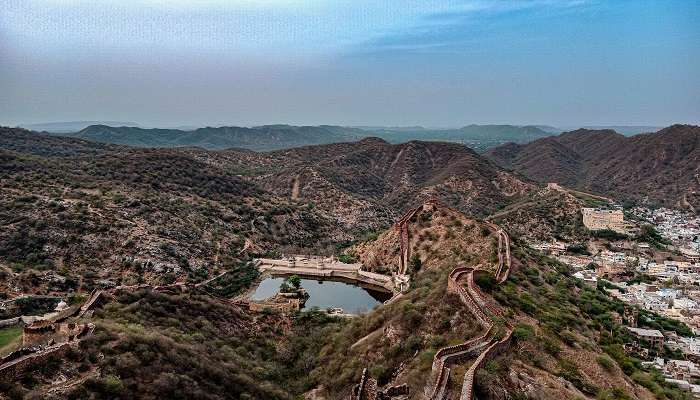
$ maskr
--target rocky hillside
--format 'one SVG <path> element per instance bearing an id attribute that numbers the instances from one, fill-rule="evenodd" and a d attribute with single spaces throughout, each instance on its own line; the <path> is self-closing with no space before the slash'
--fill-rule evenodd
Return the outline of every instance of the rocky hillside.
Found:
<path id="1" fill-rule="evenodd" d="M 368 138 L 358 142 L 306 147 L 270 153 L 269 156 L 277 160 L 278 172 L 260 175 L 255 179 L 262 187 L 278 195 L 309 202 L 324 210 L 338 214 L 342 223 L 359 226 L 380 222 L 384 224 L 391 223 L 404 211 L 415 206 L 430 197 L 436 197 L 448 205 L 473 215 L 485 215 L 524 196 L 534 187 L 530 184 L 502 170 L 463 145 L 447 143 L 414 141 L 402 144 L 390 144 L 378 138 Z"/>
<path id="2" fill-rule="evenodd" d="M 491 150 L 485 155 L 500 165 L 541 182 L 554 182 L 592 192 L 611 196 L 617 199 L 675 207 L 688 208 L 696 212 L 700 210 L 700 127 L 689 125 L 674 125 L 653 133 L 626 137 L 611 130 L 579 130 L 565 133 L 558 136 L 541 139 L 528 144 L 507 144 Z"/>
<path id="3" fill-rule="evenodd" d="M 3 283 L 13 288 L 12 293 L 45 293 L 77 289 L 88 290 L 96 286 L 179 280 L 200 280 L 236 266 L 247 254 L 291 248 L 317 247 L 350 239 L 334 222 L 305 205 L 266 192 L 253 183 L 222 168 L 205 164 L 184 152 L 173 150 L 137 149 L 41 135 L 22 130 L 2 129 L 0 135 L 0 265 L 3 272 Z"/>
<path id="4" fill-rule="evenodd" d="M 413 270 L 423 268 L 438 268 L 446 263 L 467 263 L 473 260 L 484 260 L 483 268 L 488 270 L 495 259 L 493 241 L 498 239 L 492 227 L 468 217 L 453 209 L 437 203 L 427 205 L 423 204 L 410 211 L 405 222 L 408 239 L 407 245 L 410 253 L 410 272 L 418 272 Z M 368 240 L 353 247 L 349 252 L 357 257 L 368 270 L 377 272 L 398 271 L 401 252 L 401 236 L 399 226 L 395 225 L 379 235 L 376 239 Z"/>
<path id="5" fill-rule="evenodd" d="M 622 352 L 622 343 L 630 339 L 621 324 L 614 322 L 613 317 L 622 313 L 623 305 L 600 291 L 587 287 L 573 278 L 566 267 L 527 248 L 517 240 L 512 247 L 513 260 L 509 278 L 500 284 L 493 278 L 493 269 L 486 269 L 475 278 L 481 301 L 492 309 L 501 309 L 500 314 L 492 314 L 496 339 L 507 329 L 513 333 L 506 347 L 476 370 L 474 384 L 475 398 L 492 400 L 513 399 L 687 399 L 686 395 L 652 374 L 640 370 L 634 360 Z M 444 225 L 451 219 L 472 225 L 478 229 L 466 229 L 469 234 L 461 236 L 442 235 L 430 240 L 432 249 L 451 248 L 457 241 L 461 246 L 453 250 L 453 257 L 446 257 L 438 251 L 425 251 L 421 242 L 412 242 L 412 249 L 423 262 L 421 268 L 409 270 L 412 276 L 411 289 L 401 297 L 357 319 L 344 328 L 320 350 L 319 366 L 310 376 L 320 384 L 313 393 L 324 399 L 346 399 L 353 384 L 360 380 L 359 371 L 367 367 L 369 377 L 382 389 L 403 385 L 408 386 L 411 399 L 420 399 L 432 386 L 434 359 L 438 350 L 479 339 L 485 332 L 471 310 L 449 284 L 455 267 L 460 266 L 482 270 L 494 261 L 488 248 L 496 245 L 490 238 L 489 225 L 439 207 L 420 210 L 410 222 L 412 232 L 425 236 L 438 229 L 452 231 Z M 358 256 L 363 259 L 374 258 L 384 265 L 399 255 L 383 250 L 388 247 L 393 248 L 398 240 L 392 231 L 386 231 L 374 241 L 355 247 Z M 446 386 L 446 398 L 458 399 L 464 384 L 463 378 L 481 350 L 451 364 Z M 456 284 L 466 288 L 475 284 L 461 279 Z M 486 240 L 473 240 L 484 231 Z"/>
<path id="6" fill-rule="evenodd" d="M 210 151 L 198 148 L 144 149 L 34 133 L 26 130 L 4 128 L 0 131 L 1 197 L 0 267 L 11 277 L 3 282 L 16 293 L 67 289 L 50 281 L 68 282 L 69 289 L 129 283 L 203 279 L 236 264 L 248 255 L 274 250 L 284 252 L 306 250 L 325 254 L 337 252 L 336 246 L 362 239 L 370 232 L 388 227 L 409 209 L 432 197 L 473 217 L 483 217 L 527 203 L 531 205 L 529 213 L 513 214 L 514 233 L 529 234 L 528 224 L 550 224 L 540 206 L 557 204 L 567 208 L 558 214 L 578 219 L 576 203 L 531 202 L 543 189 L 500 168 L 461 144 L 431 142 L 412 142 L 394 145 L 377 138 L 262 153 L 243 150 Z M 541 234 L 551 233 L 544 225 Z"/>

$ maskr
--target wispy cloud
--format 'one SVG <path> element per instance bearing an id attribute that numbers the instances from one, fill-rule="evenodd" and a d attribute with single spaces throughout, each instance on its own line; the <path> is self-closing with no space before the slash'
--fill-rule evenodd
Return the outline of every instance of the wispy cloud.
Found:
<path id="1" fill-rule="evenodd" d="M 574 0 L 564 1 L 542 0 L 530 1 L 470 1 L 457 3 L 446 9 L 438 9 L 434 11 L 428 11 L 412 25 L 401 27 L 356 44 L 350 54 L 403 53 L 412 53 L 423 54 L 432 52 L 444 54 L 449 53 L 459 53 L 472 46 L 476 46 L 484 39 L 484 35 L 507 27 L 508 22 L 525 13 L 534 24 L 545 18 L 555 18 L 565 13 L 580 12 L 593 4 L 593 0 Z"/>

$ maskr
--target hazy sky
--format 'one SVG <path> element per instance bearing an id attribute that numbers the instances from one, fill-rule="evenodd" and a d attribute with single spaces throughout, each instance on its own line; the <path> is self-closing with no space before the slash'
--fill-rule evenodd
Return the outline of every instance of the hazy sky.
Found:
<path id="1" fill-rule="evenodd" d="M 700 1 L 544 1 L 473 1 L 349 0 L 343 1 L 239 0 L 1 0 L 0 9 L 0 125 L 56 121 L 89 120 L 134 121 L 147 126 L 205 125 L 252 125 L 270 123 L 312 124 L 457 126 L 472 123 L 532 123 L 557 125 L 610 124 L 666 125 L 675 122 L 700 123 Z"/>

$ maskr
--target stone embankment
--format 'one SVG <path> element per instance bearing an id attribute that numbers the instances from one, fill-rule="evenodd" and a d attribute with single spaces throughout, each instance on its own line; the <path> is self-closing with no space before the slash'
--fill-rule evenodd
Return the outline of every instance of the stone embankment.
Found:
<path id="1" fill-rule="evenodd" d="M 347 280 L 376 289 L 393 293 L 397 293 L 398 289 L 394 284 L 392 277 L 384 275 L 361 270 L 362 265 L 358 263 L 352 264 L 348 264 L 332 260 L 320 258 L 309 258 L 289 257 L 291 258 L 277 259 L 258 258 L 253 261 L 261 272 L 269 272 L 273 274 L 288 275 L 295 274 L 303 277 L 322 278 L 330 279 L 335 278 L 343 279 Z"/>
<path id="2" fill-rule="evenodd" d="M 425 398 L 431 400 L 444 400 L 448 397 L 447 388 L 450 376 L 450 365 L 476 358 L 462 379 L 462 387 L 459 400 L 472 400 L 475 372 L 491 359 L 508 347 L 512 333 L 512 327 L 505 321 L 505 326 L 501 327 L 497 325 L 496 320 L 502 316 L 503 312 L 497 304 L 485 296 L 475 283 L 474 277 L 475 273 L 484 273 L 467 267 L 459 267 L 450 272 L 448 279 L 448 290 L 457 294 L 462 302 L 486 331 L 480 336 L 464 343 L 439 349 L 434 358 L 431 376 L 431 383 L 426 387 Z M 488 223 L 499 235 L 498 252 L 498 261 L 495 276 L 499 283 L 503 283 L 507 278 L 511 270 L 510 240 L 506 232 L 495 225 Z M 462 283 L 466 279 L 466 290 Z"/>

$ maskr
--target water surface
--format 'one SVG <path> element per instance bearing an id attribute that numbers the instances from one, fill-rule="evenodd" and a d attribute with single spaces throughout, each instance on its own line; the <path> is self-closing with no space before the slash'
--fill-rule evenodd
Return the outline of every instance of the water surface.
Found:
<path id="1" fill-rule="evenodd" d="M 391 294 L 366 289 L 350 283 L 326 280 L 324 281 L 302 278 L 302 287 L 306 290 L 310 297 L 306 300 L 305 308 L 309 309 L 313 307 L 324 309 L 331 307 L 338 307 L 343 309 L 345 313 L 356 314 L 367 312 L 390 298 Z M 274 296 L 279 290 L 280 285 L 286 279 L 282 277 L 268 277 L 261 282 L 252 297 L 252 300 L 262 300 Z"/>

